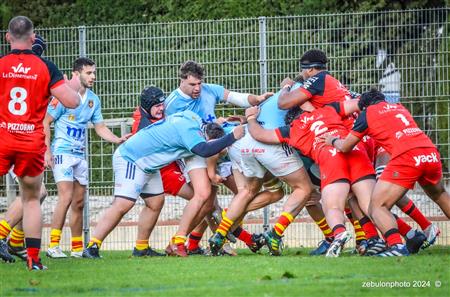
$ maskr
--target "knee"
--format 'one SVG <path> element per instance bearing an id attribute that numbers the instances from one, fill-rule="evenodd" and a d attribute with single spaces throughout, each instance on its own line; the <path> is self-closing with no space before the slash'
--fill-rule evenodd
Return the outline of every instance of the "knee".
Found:
<path id="1" fill-rule="evenodd" d="M 80 200 L 72 201 L 71 205 L 71 209 L 75 211 L 81 212 L 83 210 L 84 206 L 84 200 L 82 199 Z"/>
<path id="2" fill-rule="evenodd" d="M 161 212 L 162 209 L 164 205 L 164 199 L 154 199 L 156 200 L 149 202 L 151 203 L 146 204 L 146 207 L 152 211 L 153 212 Z"/>

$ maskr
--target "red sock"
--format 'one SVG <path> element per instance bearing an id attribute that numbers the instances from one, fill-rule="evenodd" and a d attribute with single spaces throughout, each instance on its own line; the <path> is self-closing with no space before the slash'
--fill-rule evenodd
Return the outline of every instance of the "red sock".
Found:
<path id="1" fill-rule="evenodd" d="M 253 244 L 252 235 L 241 227 L 237 227 L 233 233 L 234 237 L 235 236 L 240 240 L 244 242 L 244 243 L 248 245 L 252 245 Z"/>
<path id="2" fill-rule="evenodd" d="M 398 230 L 401 235 L 405 237 L 408 232 L 412 229 L 403 219 L 396 217 L 396 221 L 398 226 Z"/>
<path id="3" fill-rule="evenodd" d="M 187 247 L 189 251 L 190 250 L 191 251 L 196 249 L 199 248 L 199 243 L 203 235 L 202 233 L 195 232 L 191 232 L 189 236 Z"/>
<path id="4" fill-rule="evenodd" d="M 418 223 L 422 230 L 425 230 L 429 225 L 430 227 L 431 223 L 415 205 L 412 200 L 409 200 L 408 204 L 402 208 L 401 209 L 404 213 L 411 217 L 414 221 Z"/>
<path id="5" fill-rule="evenodd" d="M 41 243 L 41 239 L 39 238 L 25 238 L 25 242 L 27 249 L 27 255 L 29 259 L 30 257 L 33 261 L 38 262 L 39 262 L 39 255 Z"/>
<path id="6" fill-rule="evenodd" d="M 333 229 L 333 233 L 334 237 L 335 237 L 341 233 L 345 231 L 346 231 L 346 227 L 343 224 L 340 224 L 336 225 Z"/>
<path id="7" fill-rule="evenodd" d="M 389 247 L 397 244 L 403 244 L 403 242 L 400 234 L 398 230 L 399 229 L 394 228 L 387 231 L 384 236 Z"/>
<path id="8" fill-rule="evenodd" d="M 376 228 L 372 221 L 366 216 L 364 216 L 359 222 L 362 228 L 363 229 L 367 239 L 378 238 L 379 236 Z"/>

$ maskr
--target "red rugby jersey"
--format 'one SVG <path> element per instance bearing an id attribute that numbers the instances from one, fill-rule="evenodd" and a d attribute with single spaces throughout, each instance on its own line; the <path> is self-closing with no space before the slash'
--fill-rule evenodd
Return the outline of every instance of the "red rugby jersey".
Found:
<path id="1" fill-rule="evenodd" d="M 42 123 L 45 116 L 51 89 L 56 87 L 64 83 L 63 76 L 56 66 L 51 62 L 36 55 L 30 50 L 12 50 L 10 53 L 0 58 L 0 139 L 2 139 L 2 147 L 9 149 L 13 149 L 17 151 L 34 152 L 42 150 L 45 145 L 44 138 L 43 124 Z"/>
<path id="2" fill-rule="evenodd" d="M 390 154 L 392 158 L 412 149 L 422 147 L 435 147 L 432 142 L 417 125 L 408 110 L 402 104 L 390 104 L 386 102 L 381 102 L 370 106 L 364 111 L 360 113 L 351 132 L 354 135 L 361 138 L 365 135 L 369 135 Z"/>
<path id="3" fill-rule="evenodd" d="M 298 118 L 292 122 L 290 126 L 286 126 L 278 128 L 275 131 L 281 143 L 287 143 L 293 147 L 301 151 L 303 155 L 313 158 L 317 164 L 318 160 L 318 156 L 322 148 L 326 146 L 321 137 L 324 135 L 334 135 L 344 137 L 350 132 L 345 126 L 341 118 L 343 111 L 340 104 L 335 102 L 322 108 L 318 108 L 311 112 L 305 112 Z"/>

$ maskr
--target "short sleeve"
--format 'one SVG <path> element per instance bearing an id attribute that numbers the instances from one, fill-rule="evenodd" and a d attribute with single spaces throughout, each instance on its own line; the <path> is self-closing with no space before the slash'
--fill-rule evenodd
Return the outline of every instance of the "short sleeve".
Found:
<path id="1" fill-rule="evenodd" d="M 64 78 L 61 72 L 55 64 L 49 60 L 45 59 L 42 59 L 46 65 L 49 71 L 50 79 L 49 85 L 49 89 L 52 89 L 57 87 L 63 84 L 64 82 Z"/>
<path id="2" fill-rule="evenodd" d="M 224 99 L 225 88 L 223 86 L 214 84 L 207 84 L 207 85 L 211 92 L 213 94 L 216 101 L 216 103 L 218 103 Z"/>
<path id="3" fill-rule="evenodd" d="M 333 102 L 329 104 L 326 105 L 329 106 L 335 110 L 341 117 L 344 117 L 345 115 L 345 110 L 344 101 L 340 101 L 342 102 Z"/>
<path id="4" fill-rule="evenodd" d="M 287 126 L 280 127 L 276 129 L 275 128 L 275 132 L 278 138 L 281 143 L 289 143 L 290 137 L 290 126 L 287 125 Z"/>
<path id="5" fill-rule="evenodd" d="M 53 120 L 56 120 L 60 118 L 64 113 L 66 109 L 58 100 L 57 98 L 53 97 L 49 104 L 47 108 L 47 113 L 55 119 Z"/>
<path id="6" fill-rule="evenodd" d="M 304 82 L 304 83 L 299 89 L 309 97 L 311 97 L 315 95 L 323 95 L 324 90 L 325 86 L 325 75 L 321 73 L 311 77 Z"/>
<path id="7" fill-rule="evenodd" d="M 351 134 L 361 139 L 363 136 L 367 134 L 368 126 L 366 110 L 365 110 L 361 112 L 356 120 L 352 129 Z"/>
<path id="8" fill-rule="evenodd" d="M 91 118 L 91 122 L 94 124 L 95 124 L 103 122 L 103 117 L 101 111 L 101 103 L 99 99 L 97 98 L 93 99 L 95 100 L 94 109 L 95 107 L 94 112 Z"/>

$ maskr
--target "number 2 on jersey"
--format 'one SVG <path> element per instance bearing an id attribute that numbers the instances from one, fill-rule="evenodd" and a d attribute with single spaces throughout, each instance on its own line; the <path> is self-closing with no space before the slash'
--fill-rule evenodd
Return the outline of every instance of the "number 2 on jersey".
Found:
<path id="1" fill-rule="evenodd" d="M 314 133 L 316 136 L 321 134 L 327 131 L 329 129 L 326 127 L 321 128 L 322 125 L 324 125 L 324 122 L 322 121 L 317 121 L 311 124 L 310 131 L 314 131 Z"/>

